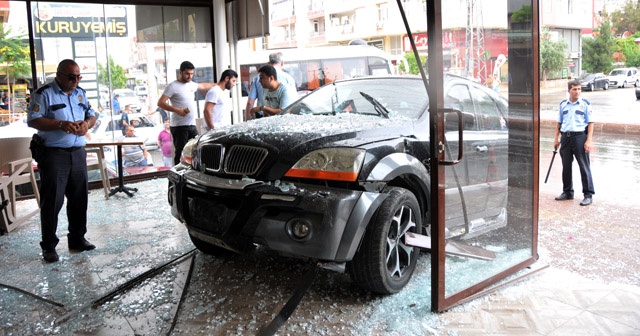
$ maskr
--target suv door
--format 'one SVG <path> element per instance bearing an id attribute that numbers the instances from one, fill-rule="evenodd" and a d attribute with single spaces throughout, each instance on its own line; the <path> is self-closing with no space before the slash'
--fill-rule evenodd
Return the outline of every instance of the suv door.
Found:
<path id="1" fill-rule="evenodd" d="M 446 170 L 446 178 L 452 185 L 447 184 L 446 199 L 450 207 L 446 217 L 453 235 L 459 230 L 452 229 L 464 225 L 465 213 L 469 221 L 481 221 L 486 220 L 501 213 L 505 207 L 506 194 L 505 183 L 507 176 L 506 170 L 507 164 L 506 150 L 508 133 L 506 120 L 503 114 L 505 110 L 500 108 L 500 103 L 487 92 L 474 86 L 458 83 L 449 87 L 444 98 L 444 107 L 459 110 L 463 113 L 463 128 L 464 156 L 460 163 Z M 445 116 L 445 138 L 447 142 L 445 149 L 445 157 L 450 160 L 457 157 L 457 115 L 452 113 Z"/>

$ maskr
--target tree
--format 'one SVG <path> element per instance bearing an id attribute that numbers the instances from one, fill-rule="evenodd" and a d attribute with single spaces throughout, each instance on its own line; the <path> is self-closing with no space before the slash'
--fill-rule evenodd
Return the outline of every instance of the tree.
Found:
<path id="1" fill-rule="evenodd" d="M 548 28 L 543 28 L 540 41 L 540 71 L 542 74 L 542 80 L 547 80 L 548 77 L 557 75 L 565 65 L 565 52 L 567 45 L 564 40 L 552 41 Z"/>
<path id="2" fill-rule="evenodd" d="M 11 29 L 3 24 L 0 24 L 0 62 L 5 64 L 6 82 L 8 88 L 10 88 L 12 80 L 20 76 L 29 74 L 31 73 L 29 47 L 23 42 L 23 37 L 19 36 L 12 36 Z M 11 104 L 9 104 L 9 112 L 12 108 Z"/>
<path id="3" fill-rule="evenodd" d="M 636 67 L 640 66 L 640 47 L 634 42 L 635 36 L 633 37 L 621 38 L 616 41 L 617 47 L 618 48 L 614 50 L 620 52 L 624 55 L 625 61 L 625 65 L 629 67 Z"/>
<path id="4" fill-rule="evenodd" d="M 611 13 L 610 18 L 614 32 L 619 36 L 620 36 L 626 32 L 628 32 L 632 34 L 640 30 L 640 2 L 628 0 L 622 8 Z"/>
<path id="5" fill-rule="evenodd" d="M 98 80 L 99 84 L 116 89 L 125 88 L 126 84 L 126 76 L 124 68 L 121 66 L 116 64 L 111 56 L 109 56 L 108 61 L 108 67 L 105 66 L 98 62 Z"/>
<path id="6" fill-rule="evenodd" d="M 604 20 L 598 29 L 595 37 L 584 39 L 582 48 L 583 64 L 583 69 L 588 72 L 595 73 L 599 72 L 608 73 L 612 66 L 612 55 L 615 46 L 615 42 L 611 34 L 611 28 L 610 23 L 606 20 Z"/>
<path id="7" fill-rule="evenodd" d="M 400 64 L 398 68 L 401 72 L 405 73 L 414 74 L 419 74 L 420 72 L 417 63 L 417 61 L 413 52 L 407 52 L 409 53 L 405 53 L 404 58 L 406 59 L 409 69 L 405 69 L 405 65 L 404 62 Z M 422 55 L 420 57 L 420 62 L 421 60 L 423 66 L 426 66 L 427 58 L 426 56 Z"/>

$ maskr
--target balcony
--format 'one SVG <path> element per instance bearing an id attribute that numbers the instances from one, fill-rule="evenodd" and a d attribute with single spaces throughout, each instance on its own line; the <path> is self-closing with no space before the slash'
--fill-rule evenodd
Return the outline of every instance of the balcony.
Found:
<path id="1" fill-rule="evenodd" d="M 286 17 L 282 17 L 272 18 L 269 25 L 278 27 L 291 25 L 296 23 L 296 16 L 288 16 Z"/>
<path id="2" fill-rule="evenodd" d="M 311 45 L 322 45 L 326 44 L 326 36 L 325 32 L 315 32 L 310 34 L 308 42 Z"/>
<path id="3" fill-rule="evenodd" d="M 268 49 L 290 48 L 297 48 L 297 42 L 296 40 L 276 41 L 270 40 L 268 43 Z"/>
<path id="4" fill-rule="evenodd" d="M 324 10 L 309 10 L 307 13 L 307 18 L 310 19 L 323 18 L 325 13 Z"/>

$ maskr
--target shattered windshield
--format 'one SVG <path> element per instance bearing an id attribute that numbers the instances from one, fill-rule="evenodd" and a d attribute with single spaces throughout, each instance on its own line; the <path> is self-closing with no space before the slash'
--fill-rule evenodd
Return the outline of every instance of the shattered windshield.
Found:
<path id="1" fill-rule="evenodd" d="M 417 119 L 426 109 L 428 105 L 428 98 L 423 84 L 419 80 L 407 78 L 369 78 L 332 83 L 314 91 L 289 107 L 286 111 L 291 114 L 310 115 L 340 115 L 346 113 L 357 115 L 377 116 L 381 118 L 398 119 Z"/>

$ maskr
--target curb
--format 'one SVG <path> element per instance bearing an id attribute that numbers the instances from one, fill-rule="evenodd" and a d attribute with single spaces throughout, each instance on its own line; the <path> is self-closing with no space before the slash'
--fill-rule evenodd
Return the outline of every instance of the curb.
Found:
<path id="1" fill-rule="evenodd" d="M 594 135 L 609 134 L 616 134 L 625 135 L 640 136 L 640 125 L 636 124 L 607 123 L 594 123 Z M 556 120 L 546 119 L 541 119 L 540 124 L 540 128 L 546 128 L 555 129 L 557 124 Z"/>

